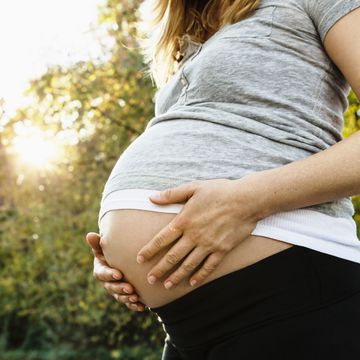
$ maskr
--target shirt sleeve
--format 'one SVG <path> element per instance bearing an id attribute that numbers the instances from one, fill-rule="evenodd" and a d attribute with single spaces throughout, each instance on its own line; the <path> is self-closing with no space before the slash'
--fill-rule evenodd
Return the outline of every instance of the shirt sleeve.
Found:
<path id="1" fill-rule="evenodd" d="M 343 17 L 360 6 L 360 0 L 305 0 L 305 6 L 307 11 L 309 15 L 312 19 L 317 29 L 320 36 L 322 42 L 324 42 L 325 37 L 327 33 L 334 24 Z"/>

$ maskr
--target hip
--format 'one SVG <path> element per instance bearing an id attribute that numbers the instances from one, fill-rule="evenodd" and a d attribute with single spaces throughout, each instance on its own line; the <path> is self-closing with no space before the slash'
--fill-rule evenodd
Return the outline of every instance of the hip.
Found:
<path id="1" fill-rule="evenodd" d="M 336 359 L 341 354 L 350 359 L 358 358 L 360 354 L 357 338 L 359 333 L 358 326 L 360 319 L 360 264 L 306 248 L 297 245 L 280 252 L 242 270 L 228 274 L 167 305 L 150 309 L 157 314 L 167 335 L 166 342 L 169 348 L 182 355 L 181 359 L 232 359 L 231 355 L 241 351 L 245 358 L 258 359 L 268 358 L 285 359 L 290 358 L 303 359 L 308 357 Z M 296 353 L 290 356 L 295 347 Z"/>

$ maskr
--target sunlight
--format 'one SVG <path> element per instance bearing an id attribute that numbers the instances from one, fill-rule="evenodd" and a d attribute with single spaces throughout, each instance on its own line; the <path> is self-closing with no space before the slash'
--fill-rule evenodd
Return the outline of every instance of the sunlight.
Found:
<path id="1" fill-rule="evenodd" d="M 21 0 L 1 0 L 0 5 L 0 39 L 1 47 L 0 70 L 0 97 L 6 98 L 6 113 L 11 117 L 26 99 L 22 92 L 27 88 L 29 81 L 46 73 L 48 67 L 54 65 L 60 65 L 68 66 L 76 61 L 94 59 L 102 55 L 103 51 L 97 39 L 100 29 L 90 30 L 96 25 L 98 6 L 105 0 L 33 0 L 29 1 Z"/>
<path id="2" fill-rule="evenodd" d="M 26 127 L 22 127 L 17 135 L 13 140 L 13 148 L 15 153 L 21 161 L 23 163 L 30 167 L 43 168 L 49 168 L 50 164 L 60 158 L 60 148 L 54 136 L 50 136 L 44 131 L 39 128 L 32 126 L 28 126 Z"/>

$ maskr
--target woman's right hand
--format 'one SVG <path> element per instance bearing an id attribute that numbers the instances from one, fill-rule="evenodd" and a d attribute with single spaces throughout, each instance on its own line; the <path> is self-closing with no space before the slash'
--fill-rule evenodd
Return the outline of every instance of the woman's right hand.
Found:
<path id="1" fill-rule="evenodd" d="M 118 302 L 122 302 L 130 309 L 137 311 L 145 311 L 145 306 L 142 302 L 137 302 L 139 296 L 134 291 L 133 287 L 129 282 L 118 281 L 121 279 L 125 280 L 122 273 L 117 269 L 109 267 L 105 259 L 100 243 L 100 235 L 93 232 L 91 232 L 86 235 L 86 240 L 93 252 L 94 256 L 94 267 L 93 274 L 96 279 L 100 281 L 109 294 L 113 296 Z M 131 301 L 133 297 L 135 301 Z"/>

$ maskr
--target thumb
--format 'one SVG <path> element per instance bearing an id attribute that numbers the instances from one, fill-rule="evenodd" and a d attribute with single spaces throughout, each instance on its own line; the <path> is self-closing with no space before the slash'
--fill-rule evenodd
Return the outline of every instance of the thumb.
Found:
<path id="1" fill-rule="evenodd" d="M 89 232 L 86 236 L 86 240 L 89 246 L 97 253 L 102 253 L 102 249 L 100 245 L 100 235 L 94 232 Z"/>
<path id="2" fill-rule="evenodd" d="M 192 183 L 187 183 L 173 188 L 169 188 L 149 196 L 150 200 L 157 203 L 178 203 L 186 201 L 190 199 L 193 195 L 195 191 L 198 186 L 198 182 L 190 182 Z"/>

